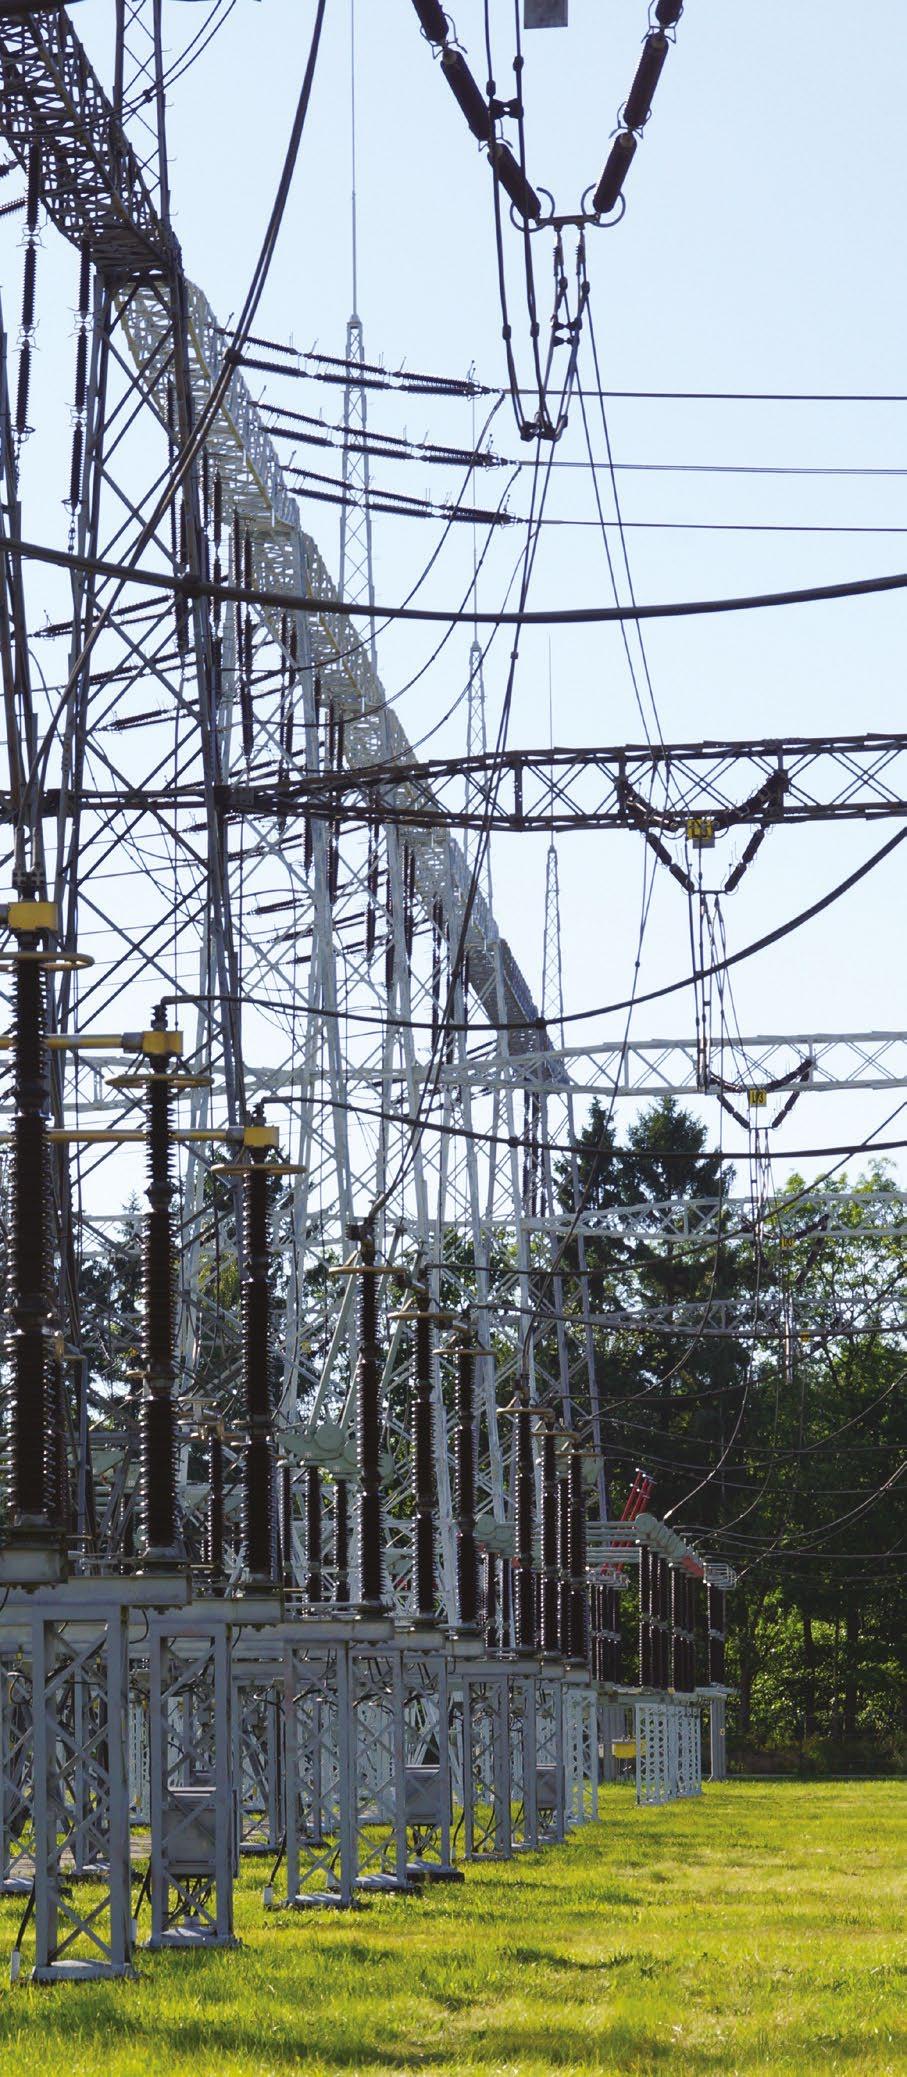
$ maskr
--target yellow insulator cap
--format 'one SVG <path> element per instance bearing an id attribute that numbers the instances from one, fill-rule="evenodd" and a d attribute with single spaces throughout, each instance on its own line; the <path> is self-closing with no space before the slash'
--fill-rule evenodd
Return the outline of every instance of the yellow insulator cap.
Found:
<path id="1" fill-rule="evenodd" d="M 8 927 L 19 935 L 42 931 L 56 932 L 58 928 L 58 912 L 56 903 L 45 901 L 28 900 L 10 902 L 7 912 Z"/>
<path id="2" fill-rule="evenodd" d="M 275 1150 L 279 1147 L 279 1127 L 261 1124 L 245 1125 L 243 1132 L 243 1145 L 248 1148 Z"/>
<path id="3" fill-rule="evenodd" d="M 140 1048 L 142 1054 L 148 1057 L 172 1056 L 181 1057 L 183 1052 L 183 1035 L 181 1031 L 158 1030 L 149 1030 L 141 1033 Z"/>

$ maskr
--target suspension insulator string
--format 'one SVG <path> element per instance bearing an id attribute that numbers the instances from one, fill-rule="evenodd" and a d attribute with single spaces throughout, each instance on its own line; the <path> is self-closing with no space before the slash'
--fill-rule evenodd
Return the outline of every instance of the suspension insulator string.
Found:
<path id="1" fill-rule="evenodd" d="M 474 1403 L 474 1376 L 475 1348 L 468 1325 L 464 1330 L 458 1345 L 455 1397 L 454 1465 L 455 1469 L 455 1508 L 457 1528 L 457 1573 L 459 1630 L 471 1634 L 478 1626 L 478 1565 L 475 1535 L 476 1487 L 476 1449 Z"/>
<path id="2" fill-rule="evenodd" d="M 294 1504 L 293 1474 L 291 1464 L 286 1461 L 280 1466 L 280 1534 L 282 1573 L 285 1587 L 291 1589 L 295 1583 L 295 1567 L 293 1538 Z"/>
<path id="3" fill-rule="evenodd" d="M 569 1655 L 578 1664 L 586 1659 L 588 1648 L 588 1614 L 586 1580 L 586 1539 L 585 1494 L 582 1451 L 575 1445 L 571 1447 L 569 1463 L 569 1512 L 570 1620 Z"/>
<path id="4" fill-rule="evenodd" d="M 558 1559 L 558 1511 L 557 1440 L 553 1424 L 549 1423 L 544 1432 L 542 1457 L 542 1536 L 541 1551 L 542 1573 L 541 1626 L 541 1650 L 547 1655 L 557 1655 L 561 1649 Z"/>
<path id="5" fill-rule="evenodd" d="M 28 422 L 31 358 L 35 326 L 35 302 L 38 222 L 41 179 L 40 147 L 36 141 L 30 151 L 26 211 L 26 233 L 16 413 L 16 464 L 17 470 L 22 445 L 33 429 Z"/>
<path id="6" fill-rule="evenodd" d="M 279 720 L 278 733 L 279 749 L 278 786 L 282 791 L 288 780 L 287 744 L 288 724 L 287 674 L 287 650 L 288 630 L 287 615 L 283 612 L 280 622 L 279 647 Z M 280 811 L 277 820 L 278 833 L 282 836 L 286 825 L 286 815 Z M 290 728 L 290 739 L 292 743 L 292 732 Z"/>
<path id="7" fill-rule="evenodd" d="M 252 699 L 253 661 L 253 627 L 251 609 L 247 606 L 243 619 L 237 618 L 237 636 L 240 655 L 240 693 L 243 751 L 247 763 L 251 761 L 254 749 L 254 719 Z M 254 578 L 252 537 L 247 527 L 243 539 L 242 581 L 246 591 L 252 591 Z"/>
<path id="8" fill-rule="evenodd" d="M 597 1680 L 602 1678 L 601 1668 L 602 1660 L 602 1594 L 600 1586 L 596 1580 L 592 1580 L 589 1589 L 590 1653 L 590 1661 L 592 1677 Z"/>
<path id="9" fill-rule="evenodd" d="M 380 1420 L 377 1327 L 377 1283 L 374 1234 L 370 1225 L 360 1228 L 359 1293 L 359 1350 L 357 1380 L 357 1457 L 359 1480 L 359 1610 L 366 1617 L 384 1613 L 382 1526 L 382 1493 L 380 1469 Z"/>
<path id="10" fill-rule="evenodd" d="M 287 689 L 287 711 L 285 749 L 288 760 L 292 757 L 293 752 L 296 692 L 298 676 L 298 635 L 297 622 L 294 615 L 290 625 L 289 636 L 289 659 Z M 304 766 L 307 770 L 307 759 L 303 758 Z"/>
<path id="11" fill-rule="evenodd" d="M 349 1508 L 348 1485 L 346 1479 L 338 1478 L 334 1483 L 333 1542 L 334 1599 L 337 1606 L 347 1606 L 350 1598 L 349 1571 Z"/>
<path id="12" fill-rule="evenodd" d="M 725 1594 L 721 1588 L 709 1582 L 707 1586 L 708 1666 L 709 1685 L 722 1687 L 725 1683 Z"/>
<path id="13" fill-rule="evenodd" d="M 243 1172 L 245 1267 L 242 1289 L 242 1372 L 247 1433 L 243 1477 L 243 1545 L 245 1566 L 249 1581 L 263 1588 L 274 1586 L 275 1530 L 275 1494 L 273 1430 L 269 1369 L 270 1347 L 270 1316 L 268 1210 L 267 1200 L 268 1174 L 263 1161 L 271 1138 L 259 1108 L 255 1123 L 245 1128 L 244 1139 L 250 1162 Z"/>
<path id="14" fill-rule="evenodd" d="M 223 501 L 221 472 L 217 470 L 214 477 L 212 507 L 212 527 L 214 547 L 213 579 L 215 590 L 213 605 L 213 614 L 214 626 L 218 633 L 218 649 L 220 645 L 219 634 L 222 608 L 220 590 L 223 580 L 221 552 L 223 521 Z"/>
<path id="15" fill-rule="evenodd" d="M 379 846 L 380 826 L 377 818 L 372 818 L 368 826 L 368 852 L 366 877 L 367 897 L 365 935 L 365 948 L 367 962 L 370 968 L 374 957 L 376 941 L 376 927 L 379 884 Z"/>
<path id="16" fill-rule="evenodd" d="M 658 1687 L 665 1690 L 668 1686 L 670 1671 L 670 1623 L 669 1570 L 666 1558 L 657 1554 L 655 1566 L 656 1598 L 656 1664 L 655 1669 Z"/>
<path id="17" fill-rule="evenodd" d="M 483 1570 L 484 1626 L 486 1648 L 492 1653 L 499 1648 L 500 1636 L 498 1601 L 498 1562 L 496 1554 L 492 1549 L 486 1549 L 484 1553 Z"/>
<path id="18" fill-rule="evenodd" d="M 82 503 L 82 482 L 87 409 L 88 324 L 91 299 L 91 257 L 88 239 L 82 242 L 81 253 L 78 320 L 76 339 L 76 363 L 74 387 L 72 452 L 69 495 L 70 523 L 69 543 L 71 552 L 74 546 L 76 515 Z"/>
<path id="19" fill-rule="evenodd" d="M 501 1575 L 500 1632 L 500 1646 L 503 1651 L 510 1651 L 513 1643 L 513 1609 L 515 1565 L 513 1560 L 508 1554 L 502 1558 Z"/>
<path id="20" fill-rule="evenodd" d="M 23 880 L 20 899 L 9 905 L 8 922 L 15 937 L 13 1040 L 15 1108 L 11 1169 L 10 1246 L 13 1395 L 8 1490 L 10 1543 L 50 1545 L 64 1525 L 60 1505 L 65 1449 L 58 1431 L 62 1377 L 51 1339 L 51 1278 L 53 1265 L 50 1162 L 47 1129 L 50 1084 L 47 1042 L 46 961 L 50 936 L 58 928 L 55 905 L 36 900 L 34 879 Z M 56 1568 L 48 1551 L 40 1569 Z"/>
<path id="21" fill-rule="evenodd" d="M 389 997 L 393 989 L 395 958 L 394 933 L 394 911 L 390 863 L 388 863 L 386 880 L 385 917 L 385 984 L 386 992 Z"/>
<path id="22" fill-rule="evenodd" d="M 143 1048 L 151 1069 L 145 1087 L 147 1200 L 143 1239 L 143 1386 L 140 1481 L 143 1554 L 145 1564 L 170 1564 L 179 1561 L 176 1504 L 176 1448 L 174 1395 L 175 1282 L 175 1250 L 172 1207 L 174 1193 L 171 1107 L 174 1093 L 171 1070 L 180 1035 L 167 1033 L 166 1009 L 161 1005 L 155 1010 L 150 1031 L 144 1035 Z M 167 1039 L 178 1042 L 171 1052 Z"/>
<path id="23" fill-rule="evenodd" d="M 432 1396 L 432 1333 L 428 1289 L 423 1286 L 418 1290 L 414 1334 L 412 1413 L 412 1487 L 413 1509 L 412 1538 L 412 1607 L 415 1620 L 429 1623 L 435 1620 L 435 1561 L 433 1419 Z"/>
<path id="24" fill-rule="evenodd" d="M 166 1009 L 161 1005 L 153 1013 L 151 1031 L 145 1035 L 144 1049 L 149 1057 L 150 1073 L 146 1086 L 146 1160 L 148 1209 L 144 1224 L 143 1269 L 143 1396 L 140 1482 L 142 1530 L 145 1562 L 170 1564 L 178 1559 L 176 1501 L 176 1448 L 174 1395 L 175 1259 L 172 1206 L 175 1187 L 172 1172 L 172 1054 L 159 1042 L 167 1033 Z"/>
<path id="25" fill-rule="evenodd" d="M 449 922 L 445 922 L 444 939 L 446 954 L 446 998 L 450 998 L 453 985 L 453 981 Z M 453 1067 L 455 1056 L 455 1039 L 453 1025 L 456 1021 L 463 1022 L 462 1013 L 459 1018 L 454 1017 L 446 1035 L 444 1052 L 445 1064 Z"/>
<path id="26" fill-rule="evenodd" d="M 639 1684 L 641 1689 L 650 1689 L 653 1685 L 652 1654 L 651 1596 L 652 1554 L 648 1546 L 644 1544 L 640 1547 L 639 1572 Z"/>
<path id="27" fill-rule="evenodd" d="M 517 77 L 517 97 L 508 103 L 496 100 L 493 80 L 484 94 L 452 37 L 450 26 L 439 0 L 413 0 L 424 36 L 440 54 L 440 69 L 476 141 L 486 148 L 496 178 L 524 225 L 539 224 L 543 218 L 542 203 L 527 176 L 524 163 L 521 82 L 523 63 L 519 50 L 514 67 Z M 629 94 L 618 118 L 620 125 L 593 196 L 590 214 L 585 195 L 578 213 L 565 218 L 552 215 L 543 219 L 558 231 L 567 221 L 580 229 L 610 216 L 622 201 L 624 181 L 637 149 L 638 135 L 648 122 L 654 96 L 673 37 L 666 32 L 675 30 L 683 11 L 683 0 L 655 0 L 655 26 L 647 33 Z M 519 159 L 496 131 L 499 118 L 514 117 L 519 125 Z M 505 337 L 509 342 L 510 330 L 505 323 Z"/>
<path id="28" fill-rule="evenodd" d="M 323 1558 L 322 1486 L 320 1469 L 317 1464 L 311 1463 L 306 1467 L 305 1482 L 305 1512 L 307 1568 L 306 1595 L 310 1607 L 320 1606 L 324 1598 L 324 1590 L 322 1566 Z"/>
<path id="29" fill-rule="evenodd" d="M 224 1472 L 223 1441 L 219 1429 L 211 1429 L 208 1440 L 208 1457 L 209 1485 L 207 1521 L 206 1558 L 212 1584 L 216 1587 L 222 1584 L 225 1576 L 224 1553 L 225 1543 Z"/>
<path id="30" fill-rule="evenodd" d="M 516 1497 L 515 1520 L 516 1543 L 515 1592 L 516 1648 L 521 1656 L 533 1656 L 536 1648 L 535 1580 L 533 1566 L 535 1482 L 532 1441 L 532 1417 L 529 1404 L 519 1405 L 516 1414 Z"/>
<path id="31" fill-rule="evenodd" d="M 685 1664 L 684 1660 L 685 1628 L 683 1605 L 684 1578 L 678 1569 L 672 1566 L 669 1570 L 670 1621 L 670 1684 L 677 1692 L 685 1687 Z"/>
<path id="32" fill-rule="evenodd" d="M 559 1473 L 558 1480 L 558 1563 L 559 1639 L 562 1654 L 567 1655 L 569 1651 L 570 1623 L 569 1523 L 569 1485 L 566 1454 L 568 1446 L 566 1436 L 562 1435 L 558 1438 Z"/>
<path id="33" fill-rule="evenodd" d="M 432 1010 L 432 1048 L 436 1047 L 440 1028 L 443 926 L 443 911 L 440 898 L 436 896 L 432 904 L 431 926 L 432 940 L 432 969 L 431 988 Z"/>

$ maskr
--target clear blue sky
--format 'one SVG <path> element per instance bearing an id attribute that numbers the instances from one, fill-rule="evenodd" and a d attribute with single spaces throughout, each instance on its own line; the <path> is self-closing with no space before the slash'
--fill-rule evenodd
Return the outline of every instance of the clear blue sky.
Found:
<path id="1" fill-rule="evenodd" d="M 619 388 L 907 391 L 902 241 L 907 13 L 879 2 L 772 0 L 745 10 L 722 0 L 689 0 L 628 183 L 625 221 L 588 237 L 593 316 L 607 384 Z M 489 177 L 406 0 L 358 0 L 360 306 L 370 358 L 503 382 Z M 906 600 L 893 598 L 658 626 L 645 639 L 665 739 L 898 728 L 902 724 Z M 242 304 L 283 156 L 314 17 L 313 0 L 237 0 L 222 34 L 174 92 L 170 132 L 176 224 L 188 264 L 224 320 Z M 903 853 L 802 935 L 738 971 L 733 999 L 744 1032 L 895 1028 L 904 1024 Z M 350 302 L 349 0 L 329 0 L 323 53 L 296 182 L 260 318 L 265 334 L 341 353 Z M 617 460 L 907 468 L 907 406 L 612 403 L 608 421 Z M 568 209 L 598 176 L 647 24 L 644 0 L 570 0 L 570 29 L 525 38 L 529 171 Z M 628 536 L 637 598 L 644 600 L 750 591 L 867 575 L 907 565 L 907 534 L 632 532 Z M 904 477 L 626 476 L 620 478 L 625 518 L 907 528 Z M 563 838 L 560 848 L 567 1008 L 625 995 L 636 938 L 642 858 L 637 838 Z M 877 846 L 885 829 L 775 831 L 725 913 L 729 948 L 744 944 L 814 899 Z M 619 636 L 610 629 L 552 634 L 554 729 L 558 742 L 640 740 L 640 723 Z M 493 859 L 498 916 L 534 986 L 540 979 L 544 842 L 505 840 Z M 597 527 L 550 526 L 536 562 L 532 604 L 578 604 L 611 596 Z M 400 708 L 411 736 L 452 755 L 463 745 L 463 706 L 441 723 L 465 680 L 468 631 L 459 631 Z M 72 280 L 47 234 L 39 391 L 70 393 Z M 779 1138 L 781 1148 L 860 1138 L 891 1108 L 881 1097 L 804 1099 Z M 688 955 L 686 901 L 661 875 L 650 912 L 640 985 L 651 988 L 683 971 Z M 402 598 L 435 543 L 432 527 L 388 519 L 375 522 L 378 599 Z M 470 441 L 470 406 L 382 396 L 372 422 L 395 433 Z M 548 636 L 524 640 L 510 742 L 545 742 L 548 731 Z M 59 450 L 47 432 L 28 458 L 33 513 L 46 478 L 47 533 L 65 537 Z M 425 660 L 437 637 L 398 629 L 381 638 L 380 671 L 391 694 Z M 450 604 L 465 590 L 473 543 L 462 528 L 423 590 L 427 602 Z M 565 521 L 595 518 L 587 474 L 556 470 L 547 511 Z M 0 225 L 0 264 L 7 328 L 16 329 L 22 219 Z M 521 541 L 515 528 L 498 539 L 481 578 L 482 605 L 500 602 Z M 375 480 L 392 488 L 453 495 L 455 475 L 376 463 Z M 108 0 L 85 0 L 73 17 L 103 72 L 112 10 Z M 477 77 L 485 79 L 481 0 L 460 0 L 451 11 Z M 636 1035 L 681 1035 L 691 1028 L 689 998 L 637 1013 Z M 513 0 L 490 0 L 499 90 L 510 92 Z M 517 354 L 529 370 L 517 237 L 506 228 Z M 203 19 L 204 7 L 166 0 L 166 35 L 176 51 Z M 303 508 L 331 568 L 337 568 L 337 520 L 331 506 Z M 488 662 L 489 719 L 495 721 L 507 664 L 503 639 Z M 295 406 L 334 416 L 339 393 L 299 384 Z M 535 240 L 543 327 L 550 317 L 550 239 Z M 525 460 L 505 403 L 493 423 L 496 450 Z M 558 459 L 584 456 L 577 410 Z M 528 471 L 510 503 L 525 512 Z"/>

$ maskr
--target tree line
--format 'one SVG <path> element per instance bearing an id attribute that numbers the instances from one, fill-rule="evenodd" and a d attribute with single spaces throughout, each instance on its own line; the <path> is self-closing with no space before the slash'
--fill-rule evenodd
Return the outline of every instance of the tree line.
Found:
<path id="1" fill-rule="evenodd" d="M 562 1215 L 582 1214 L 595 1378 L 613 1514 L 617 1514 L 639 1464 L 656 1479 L 651 1509 L 734 1566 L 739 1582 L 729 1598 L 729 1676 L 739 1691 L 730 1719 L 736 1748 L 751 1764 L 848 1765 L 903 1765 L 907 1754 L 907 1633 L 903 1589 L 907 1520 L 907 1340 L 902 1300 L 907 1246 L 899 1197 L 886 1167 L 876 1165 L 853 1185 L 840 1173 L 810 1186 L 794 1176 L 780 1192 L 763 1191 L 754 1217 L 734 1211 L 731 1168 L 706 1147 L 706 1129 L 674 1100 L 665 1097 L 641 1113 L 621 1146 L 608 1116 L 594 1103 L 573 1164 L 561 1162 L 556 1190 Z M 580 1244 L 567 1239 L 571 1310 L 580 1313 Z"/>

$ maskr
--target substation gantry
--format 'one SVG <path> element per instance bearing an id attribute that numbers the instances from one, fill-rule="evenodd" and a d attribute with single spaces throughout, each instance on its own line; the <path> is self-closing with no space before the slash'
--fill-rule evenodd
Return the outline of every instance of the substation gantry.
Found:
<path id="1" fill-rule="evenodd" d="M 448 824 L 403 830 L 394 814 L 395 773 L 414 763 L 404 732 L 297 511 L 262 419 L 203 293 L 187 279 L 170 221 L 159 0 L 117 0 L 114 87 L 107 95 L 64 9 L 0 11 L 1 134 L 23 178 L 24 280 L 16 382 L 0 352 L 0 644 L 8 751 L 9 903 L 4 916 L 12 1098 L 7 1165 L 7 1508 L 0 1564 L 0 1888 L 23 1899 L 12 1973 L 30 1946 L 38 1982 L 130 1974 L 140 1933 L 152 1949 L 233 1944 L 232 1888 L 241 1853 L 266 1857 L 265 1905 L 319 1910 L 462 1878 L 462 1863 L 558 1839 L 597 1812 L 599 1783 L 632 1756 L 641 1800 L 697 1793 L 703 1711 L 709 1713 L 711 1774 L 724 1774 L 724 1596 L 734 1577 L 648 1513 L 651 1482 L 639 1475 L 620 1521 L 610 1519 L 588 1319 L 579 1370 L 562 1336 L 526 1336 L 539 1274 L 524 1156 L 524 1116 L 536 1119 L 546 1205 L 553 1203 L 545 1103 L 570 1080 L 510 950 Z M 62 406 L 42 393 L 35 310 L 49 251 L 75 254 L 75 382 L 63 413 L 71 542 L 57 620 L 28 628 L 29 422 Z M 426 1134 L 410 1131 L 432 1063 L 416 1046 L 420 1025 L 437 1040 L 446 994 L 452 1013 Z M 87 1268 L 109 1298 L 104 1361 L 85 1350 Z M 349 831 L 339 801 L 346 773 L 376 772 L 367 817 Z M 337 774 L 336 807 L 297 814 L 293 790 Z M 494 1046 L 488 1085 L 474 1088 L 466 1037 L 472 1025 Z M 145 1205 L 109 1222 L 136 1182 L 143 1161 Z M 224 579 L 263 604 L 223 604 Z M 35 693 L 38 639 L 53 691 Z M 305 612 L 268 606 L 278 592 L 306 600 Z M 514 1242 L 502 1263 L 494 1237 L 505 1219 Z M 227 1302 L 225 1255 L 240 1297 Z"/>

